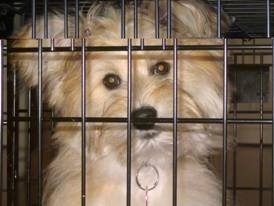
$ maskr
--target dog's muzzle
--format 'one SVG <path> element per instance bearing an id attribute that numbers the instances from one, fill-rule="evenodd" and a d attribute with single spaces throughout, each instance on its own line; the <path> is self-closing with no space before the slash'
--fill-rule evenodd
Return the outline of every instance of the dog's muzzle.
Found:
<path id="1" fill-rule="evenodd" d="M 156 123 L 152 120 L 157 117 L 157 110 L 154 108 L 150 106 L 143 106 L 138 109 L 137 109 L 132 112 L 133 126 L 137 129 L 142 130 L 149 130 L 153 129 L 153 128 L 155 124 Z"/>

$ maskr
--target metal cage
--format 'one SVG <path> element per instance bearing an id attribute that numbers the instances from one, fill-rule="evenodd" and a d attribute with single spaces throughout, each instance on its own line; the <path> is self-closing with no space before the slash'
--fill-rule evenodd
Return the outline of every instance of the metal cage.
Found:
<path id="1" fill-rule="evenodd" d="M 127 182 L 125 186 L 127 190 L 126 205 L 131 206 L 131 127 L 133 119 L 130 114 L 132 110 L 132 53 L 136 51 L 171 51 L 173 56 L 173 95 L 174 101 L 172 118 L 158 118 L 153 121 L 164 124 L 168 123 L 173 125 L 173 181 L 172 205 L 177 205 L 177 124 L 217 124 L 222 126 L 223 146 L 221 154 L 213 156 L 210 160 L 221 178 L 222 192 L 222 206 L 228 205 L 227 196 L 231 195 L 231 205 L 238 205 L 263 206 L 274 205 L 274 180 L 273 176 L 274 154 L 273 140 L 274 136 L 273 110 L 274 106 L 274 74 L 273 70 L 274 66 L 274 4 L 272 0 L 233 1 L 223 0 L 210 0 L 209 2 L 215 9 L 217 16 L 216 35 L 223 43 L 219 45 L 210 45 L 204 44 L 187 46 L 181 45 L 177 39 L 169 40 L 172 36 L 172 0 L 165 0 L 167 5 L 166 34 L 165 38 L 159 37 L 159 25 L 155 24 L 155 38 L 160 38 L 159 45 L 146 45 L 145 38 L 138 40 L 139 44 L 133 44 L 134 39 L 126 39 L 125 22 L 125 4 L 130 3 L 134 5 L 134 38 L 138 38 L 138 7 L 142 0 L 122 0 L 110 1 L 121 9 L 121 38 L 125 39 L 126 45 L 121 45 L 101 47 L 86 45 L 86 39 L 79 39 L 79 19 L 80 11 L 85 12 L 93 2 L 65 0 L 61 2 L 52 0 L 36 1 L 13 0 L 0 3 L 0 26 L 1 31 L 0 50 L 0 124 L 0 186 L 1 190 L 0 205 L 7 206 L 25 206 L 42 205 L 43 177 L 43 171 L 54 156 L 56 148 L 51 145 L 50 138 L 57 122 L 77 122 L 81 124 L 82 157 L 81 161 L 82 183 L 81 206 L 87 205 L 85 196 L 86 146 L 86 127 L 87 123 L 106 122 L 119 122 L 127 125 Z M 218 50 L 223 52 L 223 118 L 185 118 L 177 116 L 177 65 L 177 53 L 184 50 Z M 86 87 L 86 70 L 85 57 L 86 53 L 100 51 L 124 51 L 127 55 L 127 117 L 92 117 L 86 115 L 85 97 Z M 59 117 L 43 103 L 42 80 L 42 59 L 44 53 L 65 52 L 76 52 L 80 53 L 82 65 L 79 71 L 82 77 L 81 86 L 81 117 Z M 16 72 L 10 68 L 8 54 L 15 52 L 30 52 L 36 52 L 38 65 L 38 87 L 29 89 L 21 84 Z M 56 47 L 54 39 L 48 39 L 48 12 L 52 9 L 61 10 L 64 14 L 64 38 L 70 40 L 70 45 L 66 47 Z M 9 46 L 11 32 L 19 29 L 27 20 L 31 20 L 32 30 L 30 38 L 37 42 L 37 48 L 13 48 Z M 222 17 L 223 11 L 232 17 L 233 23 L 229 31 L 225 33 L 222 30 Z M 36 26 L 36 17 L 41 14 L 44 16 L 43 38 L 37 39 Z M 74 25 L 71 29 L 68 24 L 68 17 L 72 13 Z M 159 11 L 155 9 L 155 22 L 159 22 Z M 159 0 L 153 0 L 156 9 L 159 5 Z M 227 138 L 232 138 L 232 144 L 228 144 Z M 232 99 L 227 98 L 233 93 Z"/>

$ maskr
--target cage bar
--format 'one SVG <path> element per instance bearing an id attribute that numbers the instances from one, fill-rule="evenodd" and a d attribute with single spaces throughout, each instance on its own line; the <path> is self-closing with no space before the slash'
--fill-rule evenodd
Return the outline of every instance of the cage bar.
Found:
<path id="1" fill-rule="evenodd" d="M 178 63 L 178 59 L 177 44 L 177 40 L 176 37 L 173 41 L 173 48 L 174 46 L 173 55 L 173 191 L 172 189 L 173 195 L 173 206 L 176 206 L 177 204 L 177 184 L 178 186 L 177 179 L 177 148 L 178 144 L 177 137 L 177 127 L 178 121 L 177 123 L 178 109 L 178 68 L 177 70 Z"/>
<path id="2" fill-rule="evenodd" d="M 48 0 L 43 0 L 44 2 L 44 16 L 43 14 L 44 20 L 44 38 L 48 38 Z"/>
<path id="3" fill-rule="evenodd" d="M 264 129 L 263 124 L 260 124 L 259 133 L 259 139 L 260 143 L 259 144 L 259 177 L 259 202 L 260 206 L 264 205 L 263 204 L 263 162 L 264 154 L 263 156 L 264 144 L 263 146 L 264 140 Z M 263 72 L 261 68 L 259 76 L 260 80 L 259 86 L 260 88 L 259 103 L 260 101 L 260 112 L 259 110 L 260 115 L 260 119 L 262 119 L 264 118 L 263 113 L 264 108 L 263 101 L 264 96 L 263 91 Z"/>
<path id="4" fill-rule="evenodd" d="M 121 28 L 121 37 L 123 40 L 126 36 L 125 25 L 125 17 L 126 13 L 125 6 L 125 0 L 121 0 L 121 26 L 120 24 Z"/>
<path id="5" fill-rule="evenodd" d="M 267 38 L 270 38 L 271 34 L 271 18 L 270 20 L 271 16 L 271 11 L 270 0 L 266 0 L 266 17 L 267 23 L 266 21 L 267 25 Z"/>
<path id="6" fill-rule="evenodd" d="M 36 0 L 32 0 L 32 39 L 35 39 L 36 37 Z"/>
<path id="7" fill-rule="evenodd" d="M 221 45 L 178 45 L 177 47 L 178 51 L 194 51 L 196 50 L 201 51 L 222 50 L 223 50 L 223 46 Z M 132 51 L 136 51 L 140 50 L 151 51 L 168 50 L 172 51 L 173 50 L 173 46 L 168 45 L 165 43 L 163 43 L 167 40 L 163 38 L 162 45 L 144 45 L 143 47 L 136 45 L 132 45 Z M 271 50 L 272 46 L 267 44 L 257 45 L 246 45 L 236 44 L 234 45 L 228 45 L 227 48 L 229 50 L 240 50 L 238 49 L 246 50 L 250 50 L 254 49 L 259 50 Z M 86 46 L 86 51 L 98 52 L 101 51 L 109 52 L 114 51 L 127 51 L 127 47 L 123 46 Z M 57 47 L 52 51 L 50 47 L 44 47 L 43 50 L 44 53 L 48 52 L 70 52 L 72 51 L 71 47 L 67 46 L 64 47 L 60 46 L 62 47 Z M 36 52 L 39 50 L 35 47 L 30 47 L 28 48 L 10 48 L 9 47 L 8 52 Z M 81 51 L 81 47 L 77 46 L 75 46 L 73 50 L 74 51 Z M 262 51 L 266 55 L 271 53 L 263 51 Z M 247 55 L 250 53 L 244 52 L 242 53 Z M 74 38 L 70 40 L 74 41 Z"/>
<path id="8" fill-rule="evenodd" d="M 43 81 L 42 83 L 43 77 L 43 50 L 42 52 L 43 44 L 43 40 L 39 38 L 38 43 L 38 69 L 38 97 L 37 95 L 38 109 L 37 117 L 38 127 L 37 131 L 38 133 L 38 206 L 42 206 L 42 199 L 43 179 L 43 173 L 42 164 L 43 152 L 42 154 L 43 146 L 43 141 L 42 137 L 43 133 L 42 134 L 43 120 L 43 110 L 42 93 Z"/>
<path id="9" fill-rule="evenodd" d="M 64 38 L 68 38 L 68 0 L 64 0 Z"/>
<path id="10" fill-rule="evenodd" d="M 8 191 L 7 198 L 8 206 L 14 204 L 12 205 L 17 205 L 17 186 L 18 160 L 18 121 L 12 121 L 13 117 L 17 116 L 18 114 L 18 93 L 16 89 L 17 88 L 16 73 L 13 71 L 9 71 L 9 74 L 11 78 L 8 82 L 7 102 L 8 108 L 7 106 L 7 111 L 8 125 L 7 123 L 8 130 L 8 134 L 9 138 L 7 140 L 7 171 L 9 175 L 7 177 L 7 193 Z"/>
<path id="11" fill-rule="evenodd" d="M 272 123 L 272 178 L 271 176 L 272 180 L 272 184 L 271 197 L 271 202 L 272 206 L 274 206 L 274 123 Z M 274 117 L 274 80 L 273 82 L 274 78 L 274 38 L 272 38 L 272 86 L 271 84 L 272 88 L 272 120 Z"/>
<path id="12" fill-rule="evenodd" d="M 228 97 L 227 93 L 228 88 L 227 71 L 227 61 L 228 55 L 227 40 L 225 37 L 223 41 L 224 46 L 223 55 L 224 60 L 223 65 L 223 70 L 224 68 L 223 75 L 223 167 L 222 192 L 222 206 L 226 206 L 227 204 L 227 127 L 228 123 L 227 120 L 227 105 Z"/>
<path id="13" fill-rule="evenodd" d="M 0 187 L 1 191 L 0 198 L 0 203 L 2 206 L 2 197 L 4 185 L 3 182 L 3 103 L 4 99 L 3 90 L 4 80 L 3 82 L 4 60 L 4 54 L 3 50 L 4 46 L 4 40 L 0 39 Z"/>
<path id="14" fill-rule="evenodd" d="M 220 38 L 221 38 L 221 0 L 217 0 L 217 26 L 216 24 L 217 28 L 217 37 Z"/>
<path id="15" fill-rule="evenodd" d="M 31 199 L 31 176 L 30 172 L 31 162 L 31 127 L 31 121 L 28 121 L 28 125 L 27 126 L 29 131 L 27 137 L 27 158 L 26 163 L 27 163 L 26 167 L 27 181 L 27 199 L 26 197 L 27 205 L 29 202 L 30 206 L 32 204 Z M 28 91 L 28 106 L 27 111 L 28 117 L 32 117 L 33 116 L 32 111 L 32 104 L 31 106 L 32 98 L 32 91 L 30 88 Z"/>
<path id="16" fill-rule="evenodd" d="M 81 120 L 82 118 L 81 127 L 81 206 L 85 206 L 86 204 L 86 55 L 85 51 L 86 45 L 86 40 L 82 38 L 82 43 L 81 62 Z"/>
<path id="17" fill-rule="evenodd" d="M 55 40 L 56 39 L 52 38 L 50 40 L 50 51 L 53 52 L 55 48 Z"/>
<path id="18" fill-rule="evenodd" d="M 172 29 L 172 4 L 171 0 L 167 0 L 167 38 L 171 38 L 172 32 L 171 33 Z"/>
<path id="19" fill-rule="evenodd" d="M 128 49 L 127 54 L 127 171 L 126 169 L 127 174 L 127 178 L 126 195 L 126 205 L 129 206 L 131 205 L 131 164 L 132 166 L 131 159 L 131 144 L 132 140 L 131 133 L 131 125 L 132 121 L 131 117 L 132 105 L 132 99 L 133 101 L 132 94 L 132 39 L 128 39 L 127 44 Z"/>
<path id="20" fill-rule="evenodd" d="M 74 36 L 75 38 L 79 38 L 80 34 L 80 27 L 79 22 L 80 24 L 79 19 L 80 14 L 79 11 L 79 0 L 75 0 L 75 32 Z"/>
<path id="21" fill-rule="evenodd" d="M 155 0 L 155 12 L 154 10 L 155 14 L 155 38 L 159 38 L 159 23 L 160 25 L 159 16 L 159 0 Z"/>
<path id="22" fill-rule="evenodd" d="M 134 0 L 134 38 L 138 38 L 138 0 Z"/>
<path id="23" fill-rule="evenodd" d="M 233 170 L 232 191 L 232 201 L 233 205 L 236 205 L 237 201 L 237 174 L 236 176 L 237 168 L 237 158 L 238 154 L 237 149 L 236 147 L 233 147 Z M 236 145 L 237 145 L 237 135 L 238 137 L 237 129 L 237 125 L 235 124 L 233 124 L 233 131 L 232 129 L 233 135 L 233 144 Z M 239 118 L 237 116 L 238 111 L 237 102 L 234 98 L 234 101 L 232 102 L 233 106 L 233 118 L 235 119 Z M 234 72 L 233 80 L 235 83 L 235 87 L 238 88 L 237 81 L 237 72 Z M 234 64 L 236 64 L 236 60 L 234 60 Z"/>
<path id="24" fill-rule="evenodd" d="M 260 119 L 252 118 L 227 118 L 227 124 L 271 124 L 273 123 L 272 118 L 265 118 L 261 120 Z M 187 123 L 198 123 L 203 124 L 201 123 L 218 124 L 223 124 L 223 119 L 219 118 L 177 118 L 177 120 L 178 124 Z M 91 123 L 100 122 L 107 122 L 109 123 L 114 122 L 119 123 L 123 123 L 127 122 L 127 118 L 111 117 L 86 117 L 86 122 L 93 122 Z M 44 117 L 42 121 L 53 121 L 54 123 L 59 122 L 81 122 L 81 117 L 56 117 L 48 118 Z M 162 123 L 160 124 L 169 123 L 173 123 L 173 118 L 156 118 L 158 119 L 151 118 L 147 118 L 149 119 L 143 121 L 152 121 L 156 123 Z M 12 118 L 12 120 L 16 120 L 21 122 L 30 121 L 30 117 L 15 117 L 17 118 Z M 248 111 L 246 112 L 254 113 L 254 111 Z M 243 112 L 238 112 L 241 113 Z"/>

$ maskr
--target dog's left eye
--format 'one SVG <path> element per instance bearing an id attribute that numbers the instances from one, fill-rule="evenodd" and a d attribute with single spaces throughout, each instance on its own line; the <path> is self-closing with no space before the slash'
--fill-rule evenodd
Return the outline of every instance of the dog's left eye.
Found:
<path id="1" fill-rule="evenodd" d="M 158 63 L 153 66 L 152 66 L 151 70 L 151 74 L 161 75 L 165 75 L 169 73 L 170 69 L 170 64 L 166 62 L 158 62 Z"/>
<path id="2" fill-rule="evenodd" d="M 119 87 L 121 83 L 121 78 L 116 74 L 111 73 L 106 75 L 105 76 L 103 79 L 103 84 L 104 84 L 106 88 L 111 89 L 109 90 L 115 89 Z"/>

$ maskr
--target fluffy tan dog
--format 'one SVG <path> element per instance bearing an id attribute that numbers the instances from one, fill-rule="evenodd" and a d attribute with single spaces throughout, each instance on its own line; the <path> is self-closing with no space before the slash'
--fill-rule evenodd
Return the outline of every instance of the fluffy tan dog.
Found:
<path id="1" fill-rule="evenodd" d="M 172 50 L 158 51 L 142 51 L 133 51 L 131 64 L 132 74 L 132 104 L 131 157 L 132 161 L 131 170 L 131 204 L 138 206 L 145 205 L 145 188 L 150 189 L 148 196 L 149 206 L 165 206 L 172 205 L 172 177 L 173 123 L 138 122 L 133 120 L 140 118 L 173 118 L 173 85 L 174 54 Z M 97 123 L 86 123 L 86 202 L 88 206 L 116 206 L 126 205 L 127 131 L 127 123 Z M 215 176 L 207 167 L 207 157 L 216 149 L 221 147 L 222 137 L 217 134 L 220 129 L 217 125 L 197 124 L 178 124 L 178 183 L 178 206 L 218 206 L 222 204 L 221 188 Z M 221 51 L 190 51 L 178 51 L 177 59 L 178 77 L 178 117 L 191 118 L 222 118 L 223 92 L 223 55 Z M 86 51 L 85 61 L 86 67 L 86 117 L 127 117 L 128 101 L 128 51 L 100 51 L 92 52 Z M 48 168 L 45 183 L 43 201 L 44 206 L 81 206 L 81 122 L 65 123 L 59 122 L 53 137 L 59 148 L 57 156 Z M 71 52 L 43 52 L 43 97 L 57 111 L 60 116 L 71 117 L 81 116 L 81 51 Z M 99 3 L 93 6 L 88 13 L 80 17 L 80 37 L 86 39 L 86 46 L 100 46 L 127 45 L 129 41 L 120 39 L 121 14 L 119 9 L 107 3 Z M 216 13 L 200 0 L 174 0 L 172 4 L 172 37 L 213 37 L 216 33 Z M 15 53 L 10 56 L 10 61 L 30 87 L 38 85 L 37 60 L 37 53 Z M 144 44 L 159 45 L 162 40 L 150 40 L 155 37 L 154 9 L 154 1 L 142 2 L 138 12 L 139 37 L 144 37 Z M 49 36 L 55 38 L 54 43 L 56 47 L 70 47 L 71 40 L 63 39 L 63 17 L 59 14 L 51 14 L 49 18 Z M 13 47 L 37 47 L 37 40 L 22 40 L 30 37 L 31 27 L 26 25 L 14 38 Z M 128 4 L 126 11 L 125 31 L 127 37 L 133 37 L 133 8 Z M 184 39 L 177 42 L 183 45 L 218 44 L 223 42 L 212 39 Z M 166 14 L 165 1 L 160 1 L 160 37 L 166 37 Z M 38 37 L 43 37 L 43 20 L 39 19 L 37 29 Z M 75 40 L 75 46 L 81 46 L 81 41 Z M 43 45 L 48 47 L 50 41 L 44 40 Z M 133 44 L 139 44 L 140 41 L 134 40 Z M 172 40 L 166 43 L 172 45 Z"/>

